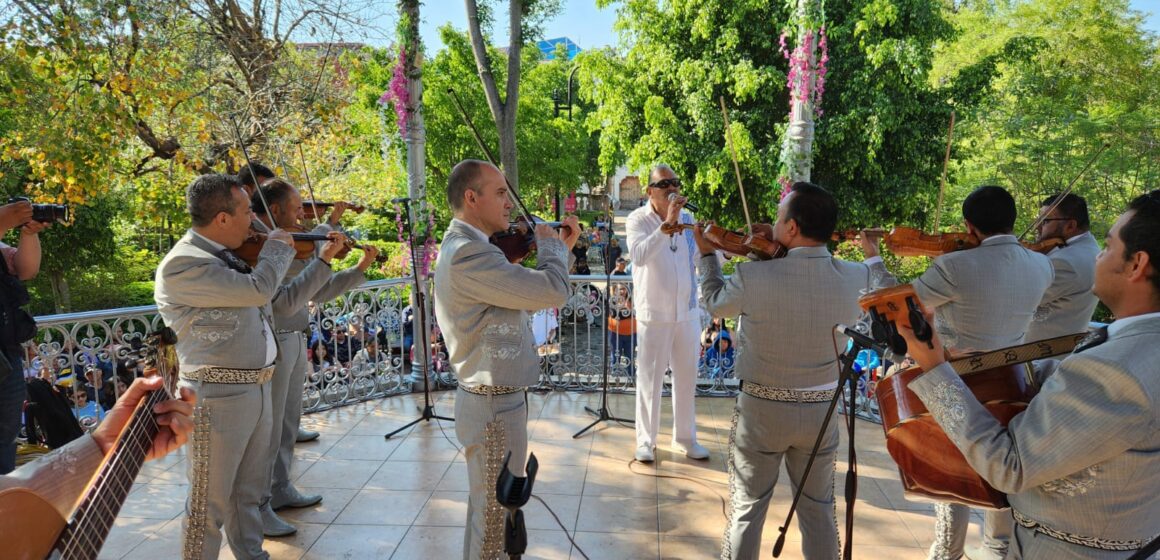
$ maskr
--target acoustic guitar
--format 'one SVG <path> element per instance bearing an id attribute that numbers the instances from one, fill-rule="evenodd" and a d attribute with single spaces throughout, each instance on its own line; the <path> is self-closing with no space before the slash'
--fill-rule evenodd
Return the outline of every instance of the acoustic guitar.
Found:
<path id="1" fill-rule="evenodd" d="M 170 398 L 176 378 L 176 361 L 173 346 L 177 339 L 172 330 L 166 327 L 149 336 L 146 348 L 146 375 L 163 375 L 166 380 L 163 388 L 150 392 L 138 404 L 97 471 L 88 484 L 70 518 L 66 521 L 50 503 L 32 491 L 16 488 L 0 491 L 0 540 L 3 558 L 22 560 L 29 559 L 59 558 L 69 560 L 92 560 L 96 559 L 147 455 L 159 428 L 152 410 L 154 406 Z"/>

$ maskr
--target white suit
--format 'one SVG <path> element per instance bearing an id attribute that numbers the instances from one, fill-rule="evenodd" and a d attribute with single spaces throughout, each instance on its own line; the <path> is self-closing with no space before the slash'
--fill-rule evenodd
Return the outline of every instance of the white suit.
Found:
<path id="1" fill-rule="evenodd" d="M 676 443 L 687 448 L 696 442 L 694 398 L 699 342 L 701 312 L 697 300 L 694 261 L 699 255 L 691 232 L 687 231 L 671 236 L 660 232 L 662 217 L 655 213 L 650 203 L 631 212 L 626 222 L 628 251 L 632 261 L 633 301 L 638 327 L 636 411 L 636 427 L 637 445 L 655 447 L 660 418 L 660 398 L 665 370 L 671 368 L 673 376 L 673 437 Z M 693 223 L 691 214 L 682 211 L 680 222 Z"/>

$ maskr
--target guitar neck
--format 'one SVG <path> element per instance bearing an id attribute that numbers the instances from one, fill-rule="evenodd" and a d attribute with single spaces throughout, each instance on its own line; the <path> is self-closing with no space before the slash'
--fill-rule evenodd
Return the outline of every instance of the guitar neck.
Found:
<path id="1" fill-rule="evenodd" d="M 64 559 L 95 559 L 99 552 L 140 470 L 159 428 L 152 410 L 154 406 L 169 398 L 167 391 L 163 388 L 151 392 L 139 402 L 89 486 L 59 538 L 56 548 Z"/>

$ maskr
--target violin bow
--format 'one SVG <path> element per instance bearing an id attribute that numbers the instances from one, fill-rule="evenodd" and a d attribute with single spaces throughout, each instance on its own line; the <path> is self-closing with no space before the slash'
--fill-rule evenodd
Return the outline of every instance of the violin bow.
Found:
<path id="1" fill-rule="evenodd" d="M 469 116 L 462 105 L 458 96 L 454 89 L 449 87 L 447 90 L 460 114 L 465 123 L 471 131 L 478 145 L 483 152 L 489 163 L 499 168 L 499 166 L 494 155 L 487 146 L 478 130 L 472 122 Z M 518 192 L 512 185 L 504 173 L 501 173 L 508 187 L 509 196 L 515 201 L 529 224 L 530 229 L 536 224 L 535 220 L 520 198 Z"/>
<path id="2" fill-rule="evenodd" d="M 318 207 L 315 195 L 312 187 L 312 183 L 309 174 L 301 143 L 299 142 L 297 147 L 302 167 L 302 171 L 310 196 L 310 201 L 314 214 L 315 223 L 318 224 Z"/>
<path id="3" fill-rule="evenodd" d="M 1064 198 L 1071 192 L 1078 181 L 1096 161 L 1099 156 L 1109 147 L 1111 143 L 1105 142 L 1088 161 L 1078 174 L 1072 180 L 1069 184 L 1056 198 L 1053 204 L 1048 207 L 1047 211 L 1038 217 L 1019 238 L 1021 241 L 1029 233 L 1037 228 L 1046 218 L 1053 211 L 1062 203 Z"/>
<path id="4" fill-rule="evenodd" d="M 254 176 L 253 165 L 243 140 L 237 120 L 233 115 L 230 115 L 230 120 L 237 140 L 252 176 L 255 180 L 255 190 L 258 194 L 260 200 L 266 211 L 266 215 L 274 229 L 278 228 L 275 218 L 263 193 L 260 185 L 257 184 L 256 176 Z"/>
<path id="5" fill-rule="evenodd" d="M 729 119 L 727 113 L 724 97 L 720 95 L 719 99 L 724 123 L 726 140 L 730 151 L 735 175 L 741 196 L 745 217 L 747 224 L 747 231 L 749 236 L 753 236 L 752 222 L 750 218 L 747 202 L 747 198 L 744 191 L 736 151 L 732 139 Z"/>
<path id="6" fill-rule="evenodd" d="M 951 151 L 955 121 L 955 111 L 952 109 L 949 122 L 948 133 L 943 166 L 935 214 L 934 226 L 933 231 L 937 233 L 941 227 L 941 212 L 944 199 L 946 181 L 950 155 Z"/>

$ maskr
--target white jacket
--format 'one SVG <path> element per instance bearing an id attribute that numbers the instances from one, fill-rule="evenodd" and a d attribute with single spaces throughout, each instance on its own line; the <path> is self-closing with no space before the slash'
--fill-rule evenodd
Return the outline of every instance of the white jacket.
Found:
<path id="1" fill-rule="evenodd" d="M 648 202 L 643 206 L 636 209 L 628 217 L 626 223 L 628 252 L 632 261 L 633 291 L 633 304 L 638 322 L 681 322 L 692 319 L 700 319 L 701 314 L 697 301 L 697 290 L 695 262 L 699 257 L 692 233 L 687 230 L 672 236 L 663 234 L 659 229 L 664 219 L 656 213 Z M 693 216 L 686 211 L 682 211 L 680 223 L 694 223 Z"/>

